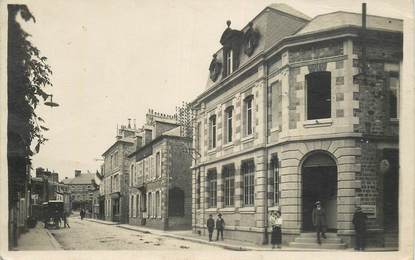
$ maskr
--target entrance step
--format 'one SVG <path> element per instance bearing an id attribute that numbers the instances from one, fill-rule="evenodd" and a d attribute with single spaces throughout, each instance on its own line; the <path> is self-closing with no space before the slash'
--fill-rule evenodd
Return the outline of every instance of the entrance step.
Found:
<path id="1" fill-rule="evenodd" d="M 310 233 L 301 233 L 294 241 L 289 243 L 289 247 L 304 248 L 325 249 L 343 249 L 347 247 L 347 246 L 342 240 L 340 237 L 338 237 L 336 233 L 326 233 L 326 239 L 321 238 L 321 244 L 318 244 L 316 238 L 316 233 Z"/>

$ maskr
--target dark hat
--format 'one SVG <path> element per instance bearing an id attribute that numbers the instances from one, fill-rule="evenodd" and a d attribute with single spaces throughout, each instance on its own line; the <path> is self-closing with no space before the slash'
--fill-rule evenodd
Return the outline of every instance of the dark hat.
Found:
<path id="1" fill-rule="evenodd" d="M 220 217 L 223 215 L 220 213 L 217 215 Z"/>

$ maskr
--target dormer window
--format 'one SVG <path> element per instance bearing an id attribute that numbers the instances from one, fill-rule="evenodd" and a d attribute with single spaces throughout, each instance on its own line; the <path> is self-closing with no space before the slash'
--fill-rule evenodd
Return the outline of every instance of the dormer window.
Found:
<path id="1" fill-rule="evenodd" d="M 223 47 L 223 63 L 224 61 L 223 77 L 227 76 L 237 69 L 239 66 L 239 55 L 241 47 L 242 47 L 244 34 L 240 31 L 231 29 L 230 26 L 231 22 L 227 21 L 227 27 L 221 37 L 220 42 Z"/>

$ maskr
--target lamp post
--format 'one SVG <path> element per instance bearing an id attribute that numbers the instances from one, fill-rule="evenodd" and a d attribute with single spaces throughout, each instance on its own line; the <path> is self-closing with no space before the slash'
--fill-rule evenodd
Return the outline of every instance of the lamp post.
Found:
<path id="1" fill-rule="evenodd" d="M 53 96 L 54 95 L 50 94 L 46 96 L 50 97 L 50 101 L 48 101 L 44 102 L 44 105 L 52 107 L 56 107 L 60 105 L 59 104 L 55 102 L 53 102 Z"/>

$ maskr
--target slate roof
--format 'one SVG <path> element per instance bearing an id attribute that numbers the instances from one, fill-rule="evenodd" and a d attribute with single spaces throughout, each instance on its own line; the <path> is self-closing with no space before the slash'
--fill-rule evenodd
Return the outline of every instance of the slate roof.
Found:
<path id="1" fill-rule="evenodd" d="M 91 184 L 91 181 L 95 179 L 95 174 L 93 173 L 84 173 L 79 176 L 74 178 L 66 179 L 65 179 L 61 181 L 65 184 L 74 185 Z"/>
<path id="2" fill-rule="evenodd" d="M 282 3 L 275 3 L 268 6 L 269 7 L 274 9 L 285 13 L 294 16 L 307 20 L 311 20 L 312 18 L 301 12 L 297 10 L 286 4 Z"/>
<path id="3" fill-rule="evenodd" d="M 317 32 L 322 31 L 329 30 L 342 27 L 353 26 L 361 27 L 362 23 L 362 14 L 340 11 L 331 13 L 319 15 L 312 19 L 309 23 L 296 33 L 298 35 Z M 394 31 L 403 32 L 403 21 L 398 19 L 392 18 L 369 15 L 367 15 L 367 28 L 372 29 L 390 31 Z"/>

